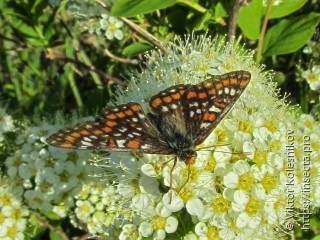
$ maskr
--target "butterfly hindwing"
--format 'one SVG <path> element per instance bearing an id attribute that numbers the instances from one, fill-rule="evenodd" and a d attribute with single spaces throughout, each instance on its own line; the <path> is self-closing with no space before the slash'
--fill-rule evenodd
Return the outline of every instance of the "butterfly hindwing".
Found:
<path id="1" fill-rule="evenodd" d="M 140 105 L 136 103 L 130 103 L 121 105 L 107 109 L 94 120 L 79 124 L 74 127 L 62 130 L 51 136 L 47 140 L 48 144 L 55 146 L 67 148 L 96 150 L 107 151 L 128 151 L 146 153 L 171 154 L 170 150 L 165 142 L 160 139 L 160 134 L 156 128 L 144 113 Z"/>

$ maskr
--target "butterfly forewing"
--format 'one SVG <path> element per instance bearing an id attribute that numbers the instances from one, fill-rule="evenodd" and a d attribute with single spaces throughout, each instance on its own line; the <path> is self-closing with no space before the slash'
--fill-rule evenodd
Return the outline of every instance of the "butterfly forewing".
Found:
<path id="1" fill-rule="evenodd" d="M 217 76 L 215 76 L 195 86 L 189 95 L 186 95 L 185 102 L 190 106 L 184 108 L 189 109 L 189 114 L 185 114 L 186 122 L 191 123 L 189 130 L 191 135 L 194 136 L 194 145 L 196 146 L 202 143 L 219 123 L 229 111 L 240 96 L 248 84 L 251 78 L 251 74 L 246 71 L 236 71 Z"/>
<path id="2" fill-rule="evenodd" d="M 149 153 L 172 154 L 166 142 L 162 141 L 160 134 L 155 126 L 151 123 L 142 110 L 141 106 L 136 103 L 129 103 L 110 108 L 105 111 L 94 120 L 79 124 L 74 127 L 64 130 L 62 130 L 51 136 L 47 140 L 48 144 L 59 147 L 80 149 L 84 149 L 108 151 L 127 151 Z"/>

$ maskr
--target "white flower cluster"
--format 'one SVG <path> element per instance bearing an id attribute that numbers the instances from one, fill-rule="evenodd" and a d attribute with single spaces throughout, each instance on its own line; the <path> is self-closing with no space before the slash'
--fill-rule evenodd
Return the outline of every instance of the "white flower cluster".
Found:
<path id="1" fill-rule="evenodd" d="M 302 66 L 297 66 L 298 71 L 301 72 L 301 77 L 308 83 L 311 90 L 319 92 L 320 88 L 320 43 L 318 38 L 317 40 L 313 41 L 310 40 L 303 49 L 303 53 L 306 54 L 309 60 L 306 67 Z"/>
<path id="2" fill-rule="evenodd" d="M 80 228 L 86 228 L 91 234 L 96 235 L 94 234 L 106 235 L 110 237 L 113 235 L 111 226 L 117 222 L 117 219 L 120 214 L 118 212 L 119 209 L 117 204 L 119 201 L 119 195 L 116 194 L 116 190 L 113 186 L 109 186 L 105 184 L 101 183 L 95 183 L 93 182 L 83 186 L 82 190 L 76 197 L 74 219 L 72 222 L 73 225 Z M 81 226 L 79 223 L 79 219 L 81 223 L 85 223 L 85 226 Z"/>
<path id="3" fill-rule="evenodd" d="M 116 39 L 118 40 L 122 40 L 124 36 L 122 30 L 123 22 L 118 19 L 118 18 L 110 16 L 110 14 L 107 9 L 103 7 L 95 1 L 89 0 L 71 0 L 70 3 L 69 9 L 73 12 L 74 16 L 78 18 L 79 22 L 78 21 L 79 25 L 82 30 L 87 31 L 91 34 L 104 35 L 108 40 L 112 40 Z M 106 5 L 110 5 L 111 3 L 107 1 Z"/>
<path id="4" fill-rule="evenodd" d="M 23 205 L 21 199 L 17 196 L 13 195 L 8 187 L 1 178 L 0 197 L 0 238 L 4 240 L 24 240 L 24 232 L 27 226 L 27 221 L 29 214 L 27 207 Z"/>
<path id="5" fill-rule="evenodd" d="M 12 117 L 6 113 L 6 110 L 0 106 L 0 142 L 4 140 L 4 135 L 2 135 L 6 132 L 9 132 L 14 130 L 14 125 Z"/>
<path id="6" fill-rule="evenodd" d="M 244 94 L 235 105 L 231 112 L 205 142 L 198 147 L 198 157 L 191 167 L 188 181 L 188 169 L 184 162 L 178 161 L 172 175 L 173 194 L 170 190 L 170 177 L 173 161 L 171 157 L 152 155 L 133 157 L 128 154 L 111 154 L 108 162 L 102 165 L 108 165 L 109 181 L 115 182 L 112 191 L 115 199 L 121 199 L 116 209 L 109 210 L 108 214 L 117 215 L 122 222 L 113 222 L 115 228 L 122 228 L 118 239 L 141 239 L 145 238 L 162 239 L 177 236 L 187 239 L 275 239 L 277 234 L 274 229 L 280 226 L 286 232 L 286 208 L 288 204 L 288 159 L 286 147 L 289 133 L 298 134 L 297 118 L 289 110 L 283 99 L 279 101 L 274 84 L 270 81 L 270 76 L 262 73 L 253 63 L 253 54 L 246 51 L 234 49 L 233 43 L 217 43 L 204 36 L 197 38 L 191 37 L 185 41 L 179 40 L 177 44 L 166 45 L 167 55 L 153 54 L 149 56 L 150 63 L 140 75 L 132 76 L 128 92 L 119 91 L 118 103 L 133 101 L 141 103 L 148 110 L 148 100 L 151 96 L 168 87 L 180 83 L 198 83 L 210 77 L 209 73 L 221 74 L 234 70 L 246 70 L 252 73 L 252 80 Z M 297 201 L 293 207 L 303 209 L 299 201 L 302 197 L 302 175 L 298 170 L 304 159 L 295 155 L 296 166 L 293 191 Z M 311 171 L 316 184 L 320 175 L 316 161 L 319 157 L 319 133 L 312 135 L 313 166 Z M 319 201 L 316 194 L 311 205 L 316 207 Z M 310 133 L 320 128 L 318 122 Z M 302 146 L 297 144 L 295 147 L 301 150 Z"/>
<path id="7" fill-rule="evenodd" d="M 76 152 L 68 150 L 52 148 L 47 146 L 45 142 L 46 138 L 52 133 L 58 131 L 61 127 L 45 124 L 41 124 L 37 127 L 26 127 L 24 130 L 16 131 L 17 137 L 14 143 L 17 150 L 5 159 L 6 173 L 12 188 L 17 196 L 21 195 L 31 209 L 39 209 L 47 211 L 51 211 L 54 205 L 62 203 L 68 206 L 73 206 L 73 197 L 79 193 L 83 185 L 88 179 L 88 174 L 92 171 L 88 164 L 91 153 L 83 151 Z"/>

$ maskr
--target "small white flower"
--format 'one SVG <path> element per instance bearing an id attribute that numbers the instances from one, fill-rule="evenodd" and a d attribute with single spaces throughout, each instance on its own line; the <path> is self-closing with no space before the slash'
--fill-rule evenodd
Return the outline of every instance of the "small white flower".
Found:
<path id="1" fill-rule="evenodd" d="M 313 66 L 311 70 L 307 70 L 302 73 L 302 77 L 305 78 L 309 85 L 312 90 L 316 91 L 320 89 L 320 66 L 316 65 L 314 66 Z"/>
<path id="2" fill-rule="evenodd" d="M 112 40 L 115 38 L 119 40 L 122 40 L 123 38 L 123 32 L 119 29 L 123 26 L 123 22 L 114 17 L 103 14 L 100 22 L 101 28 L 101 30 L 105 30 L 105 37 L 106 35 L 107 39 Z"/>

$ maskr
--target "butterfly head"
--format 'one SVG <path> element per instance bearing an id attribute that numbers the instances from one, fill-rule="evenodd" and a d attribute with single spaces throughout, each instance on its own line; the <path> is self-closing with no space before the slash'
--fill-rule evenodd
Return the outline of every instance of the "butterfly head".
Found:
<path id="1" fill-rule="evenodd" d="M 179 151 L 177 155 L 180 160 L 185 162 L 187 165 L 192 164 L 194 163 L 197 157 L 197 152 L 190 148 L 186 149 L 182 149 L 180 152 Z"/>

